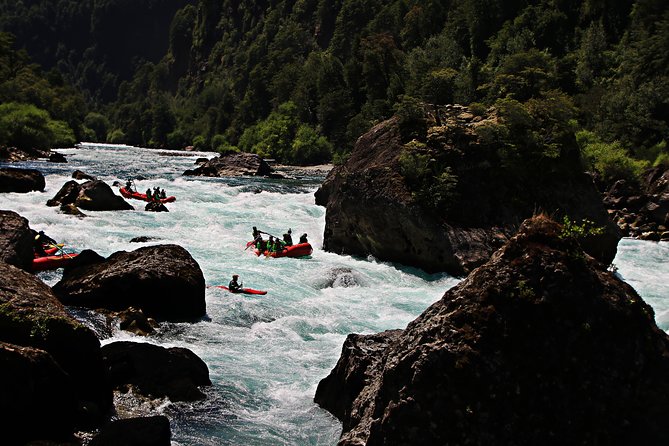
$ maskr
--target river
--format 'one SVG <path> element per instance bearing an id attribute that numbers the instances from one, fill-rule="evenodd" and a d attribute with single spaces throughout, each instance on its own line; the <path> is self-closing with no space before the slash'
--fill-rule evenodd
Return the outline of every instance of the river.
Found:
<path id="1" fill-rule="evenodd" d="M 35 161 L 16 163 L 12 166 L 38 168 L 46 177 L 45 192 L 0 194 L 0 209 L 10 209 L 29 219 L 31 228 L 42 231 L 75 251 L 92 249 L 105 256 L 120 250 L 130 251 L 149 244 L 175 243 L 187 249 L 201 267 L 208 285 L 227 284 L 235 272 L 245 286 L 269 291 L 265 296 L 232 295 L 218 288 L 206 289 L 207 318 L 192 324 L 164 324 L 156 335 L 145 339 L 120 331 L 102 343 L 127 340 L 190 348 L 207 363 L 213 385 L 206 390 L 207 400 L 194 403 L 162 403 L 145 411 L 169 416 L 175 445 L 332 445 L 337 442 L 342 424 L 312 402 L 318 381 L 328 375 L 338 359 L 344 339 L 348 333 L 372 333 L 405 326 L 459 280 L 444 274 L 428 274 L 420 270 L 367 258 L 336 255 L 321 250 L 326 210 L 314 204 L 314 194 L 323 177 L 316 175 L 291 179 L 183 177 L 183 172 L 194 167 L 195 159 L 214 155 L 192 152 L 167 152 L 126 146 L 83 144 L 76 148 L 58 150 L 67 156 L 68 164 Z M 77 168 L 110 184 L 132 178 L 140 192 L 157 185 L 178 198 L 165 213 L 144 212 L 142 202 L 131 200 L 135 211 L 96 212 L 84 211 L 89 217 L 80 219 L 45 206 Z M 655 310 L 658 325 L 669 330 L 669 244 L 622 240 L 614 264 L 618 274 L 632 285 Z M 294 240 L 306 232 L 315 252 L 305 259 L 257 257 L 244 247 L 254 227 L 271 234 L 281 235 L 291 227 Z M 59 271 L 38 274 L 50 286 L 59 280 Z M 153 237 L 151 243 L 130 243 L 130 239 L 140 236 Z"/>

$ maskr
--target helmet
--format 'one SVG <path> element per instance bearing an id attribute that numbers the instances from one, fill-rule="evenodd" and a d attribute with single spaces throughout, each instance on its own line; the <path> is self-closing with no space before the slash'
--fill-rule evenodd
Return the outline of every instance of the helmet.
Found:
<path id="1" fill-rule="evenodd" d="M 237 274 L 233 274 L 232 278 L 233 276 L 233 278 L 237 278 L 240 276 Z"/>
<path id="2" fill-rule="evenodd" d="M 292 232 L 291 228 L 289 228 L 287 232 L 289 234 L 293 233 Z"/>

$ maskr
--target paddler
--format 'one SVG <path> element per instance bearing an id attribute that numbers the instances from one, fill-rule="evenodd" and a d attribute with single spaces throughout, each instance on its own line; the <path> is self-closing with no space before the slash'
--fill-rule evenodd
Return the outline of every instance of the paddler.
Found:
<path id="1" fill-rule="evenodd" d="M 285 246 L 291 246 L 293 245 L 292 236 L 291 237 L 292 231 L 290 227 L 287 232 L 288 233 L 283 234 L 283 239 Z"/>
<path id="2" fill-rule="evenodd" d="M 243 285 L 243 283 L 238 283 L 237 279 L 239 278 L 239 275 L 235 274 L 233 274 L 232 279 L 229 283 L 228 288 L 230 292 L 238 292 L 242 289 Z"/>

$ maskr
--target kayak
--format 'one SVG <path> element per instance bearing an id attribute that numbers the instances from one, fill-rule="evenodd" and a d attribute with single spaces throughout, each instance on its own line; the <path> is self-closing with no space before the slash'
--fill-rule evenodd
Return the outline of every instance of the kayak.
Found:
<path id="1" fill-rule="evenodd" d="M 130 192 L 122 186 L 119 191 L 123 197 L 141 200 L 149 202 L 152 201 L 157 201 L 148 199 L 146 194 L 141 193 L 137 192 Z M 176 201 L 176 196 L 171 196 L 157 200 L 162 203 L 167 203 Z"/>
<path id="2" fill-rule="evenodd" d="M 308 256 L 312 254 L 313 250 L 312 246 L 308 243 L 302 243 L 298 244 L 285 247 L 281 252 L 270 252 L 266 250 L 262 251 L 254 247 L 254 251 L 257 256 L 264 255 L 270 257 L 301 257 Z M 246 245 L 247 249 L 252 246 L 253 246 L 254 242 L 249 240 Z"/>
<path id="3" fill-rule="evenodd" d="M 312 254 L 313 250 L 312 246 L 308 243 L 302 243 L 298 244 L 285 247 L 281 252 L 270 252 L 266 250 L 262 252 L 256 248 L 254 251 L 257 256 L 264 255 L 267 257 L 301 257 L 308 256 Z"/>
<path id="4" fill-rule="evenodd" d="M 41 257 L 34 258 L 32 262 L 32 271 L 41 271 L 61 268 L 65 266 L 75 258 L 79 255 L 76 253 L 70 254 L 66 253 L 62 255 L 49 255 Z"/>
<path id="5" fill-rule="evenodd" d="M 224 289 L 232 293 L 239 294 L 246 294 L 263 295 L 267 294 L 267 291 L 258 290 L 249 288 L 243 288 L 239 291 L 230 291 L 228 287 L 223 285 L 218 285 L 220 286 L 214 286 L 215 288 L 219 288 Z"/>

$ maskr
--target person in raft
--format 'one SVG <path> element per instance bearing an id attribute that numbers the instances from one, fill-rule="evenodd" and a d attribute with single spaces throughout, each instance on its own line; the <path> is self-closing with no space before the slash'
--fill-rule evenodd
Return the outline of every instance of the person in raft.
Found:
<path id="1" fill-rule="evenodd" d="M 257 230 L 257 227 L 253 226 L 253 233 L 252 231 L 253 239 L 256 240 L 260 236 L 261 232 L 262 231 Z"/>
<path id="2" fill-rule="evenodd" d="M 125 188 L 127 192 L 132 193 L 133 193 L 132 184 L 130 179 L 129 178 L 126 182 Z"/>
<path id="3" fill-rule="evenodd" d="M 235 274 L 232 276 L 232 280 L 229 283 L 228 287 L 229 291 L 234 292 L 239 292 L 242 288 L 243 284 L 242 283 L 238 283 L 237 279 L 239 278 L 239 275 Z"/>
<path id="4" fill-rule="evenodd" d="M 150 188 L 148 188 L 146 192 L 146 196 L 148 200 L 152 200 L 152 193 Z"/>
<path id="5" fill-rule="evenodd" d="M 283 241 L 286 247 L 287 246 L 291 246 L 293 245 L 292 236 L 291 237 L 292 231 L 290 227 L 287 232 L 288 233 L 283 234 Z"/>
<path id="6" fill-rule="evenodd" d="M 166 193 L 164 189 L 161 189 L 160 193 L 160 197 L 161 199 L 165 199 L 166 197 Z"/>
<path id="7" fill-rule="evenodd" d="M 308 243 L 307 237 L 307 233 L 305 233 L 301 235 L 299 241 L 300 244 L 304 243 Z"/>
<path id="8" fill-rule="evenodd" d="M 50 244 L 57 245 L 57 242 L 45 234 L 44 231 L 38 231 L 40 232 L 33 231 L 34 235 L 34 252 L 41 256 L 47 256 L 45 251 L 44 246 Z"/>

